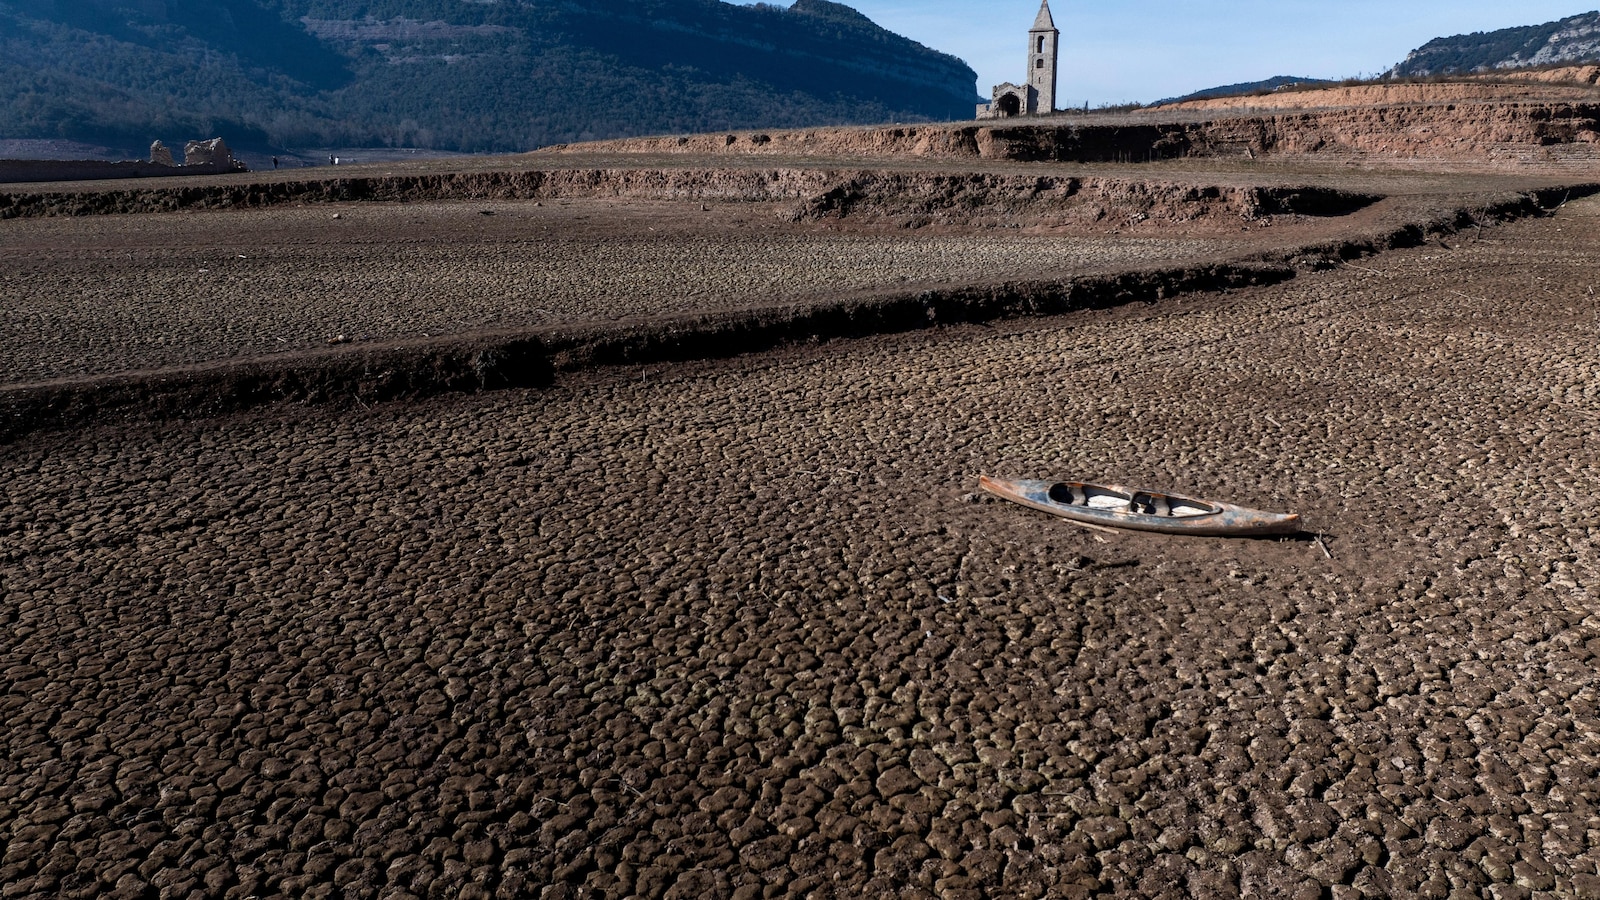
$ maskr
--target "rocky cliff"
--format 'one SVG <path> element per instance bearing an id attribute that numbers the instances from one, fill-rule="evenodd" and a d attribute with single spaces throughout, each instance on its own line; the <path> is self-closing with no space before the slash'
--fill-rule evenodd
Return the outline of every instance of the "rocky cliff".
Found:
<path id="1" fill-rule="evenodd" d="M 964 62 L 884 30 L 850 7 L 822 0 L 798 0 L 792 6 L 736 5 L 718 0 L 520 0 L 516 3 L 425 0 L 0 0 L 0 138 L 69 138 L 131 148 L 184 134 L 219 133 L 242 146 L 404 146 L 467 151 L 520 150 L 561 141 L 720 129 L 953 119 L 971 115 L 977 76 Z"/>
<path id="2" fill-rule="evenodd" d="M 1600 61 L 1600 12 L 1591 12 L 1546 24 L 1439 38 L 1429 42 L 1413 52 L 1388 74 L 1395 77 L 1415 77 Z"/>

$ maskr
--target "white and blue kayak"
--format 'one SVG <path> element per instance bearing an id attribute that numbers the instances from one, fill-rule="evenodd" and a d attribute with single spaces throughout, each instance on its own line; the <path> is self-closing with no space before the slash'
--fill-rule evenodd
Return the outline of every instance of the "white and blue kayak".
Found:
<path id="1" fill-rule="evenodd" d="M 1098 527 L 1200 536 L 1239 536 L 1296 534 L 1302 529 L 1299 515 L 1266 512 L 1220 502 L 1201 500 L 1167 493 L 1074 481 L 1023 480 L 1007 481 L 980 476 L 980 488 L 994 495 L 1055 516 Z"/>

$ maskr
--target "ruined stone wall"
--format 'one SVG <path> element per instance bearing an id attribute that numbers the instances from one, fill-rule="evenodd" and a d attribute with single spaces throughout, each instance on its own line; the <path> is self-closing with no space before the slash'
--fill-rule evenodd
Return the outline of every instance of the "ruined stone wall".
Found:
<path id="1" fill-rule="evenodd" d="M 245 165 L 236 160 L 221 137 L 203 141 L 190 141 L 186 146 L 183 166 L 175 165 L 171 151 L 160 141 L 153 142 L 149 161 L 51 160 L 0 160 L 0 183 L 45 182 L 201 175 L 248 171 Z"/>

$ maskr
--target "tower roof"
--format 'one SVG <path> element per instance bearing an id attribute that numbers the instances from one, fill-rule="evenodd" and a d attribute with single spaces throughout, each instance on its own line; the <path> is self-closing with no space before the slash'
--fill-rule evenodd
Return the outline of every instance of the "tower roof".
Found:
<path id="1" fill-rule="evenodd" d="M 1053 31 L 1057 30 L 1049 7 L 1048 0 L 1042 0 L 1040 10 L 1031 31 Z"/>

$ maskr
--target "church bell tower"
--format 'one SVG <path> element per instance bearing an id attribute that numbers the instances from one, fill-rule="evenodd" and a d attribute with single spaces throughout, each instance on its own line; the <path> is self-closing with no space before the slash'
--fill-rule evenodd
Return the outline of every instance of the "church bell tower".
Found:
<path id="1" fill-rule="evenodd" d="M 1029 35 L 1028 78 L 1030 92 L 1028 114 L 1050 114 L 1056 110 L 1060 32 L 1056 27 L 1047 0 L 1042 0 L 1039 13 Z"/>

